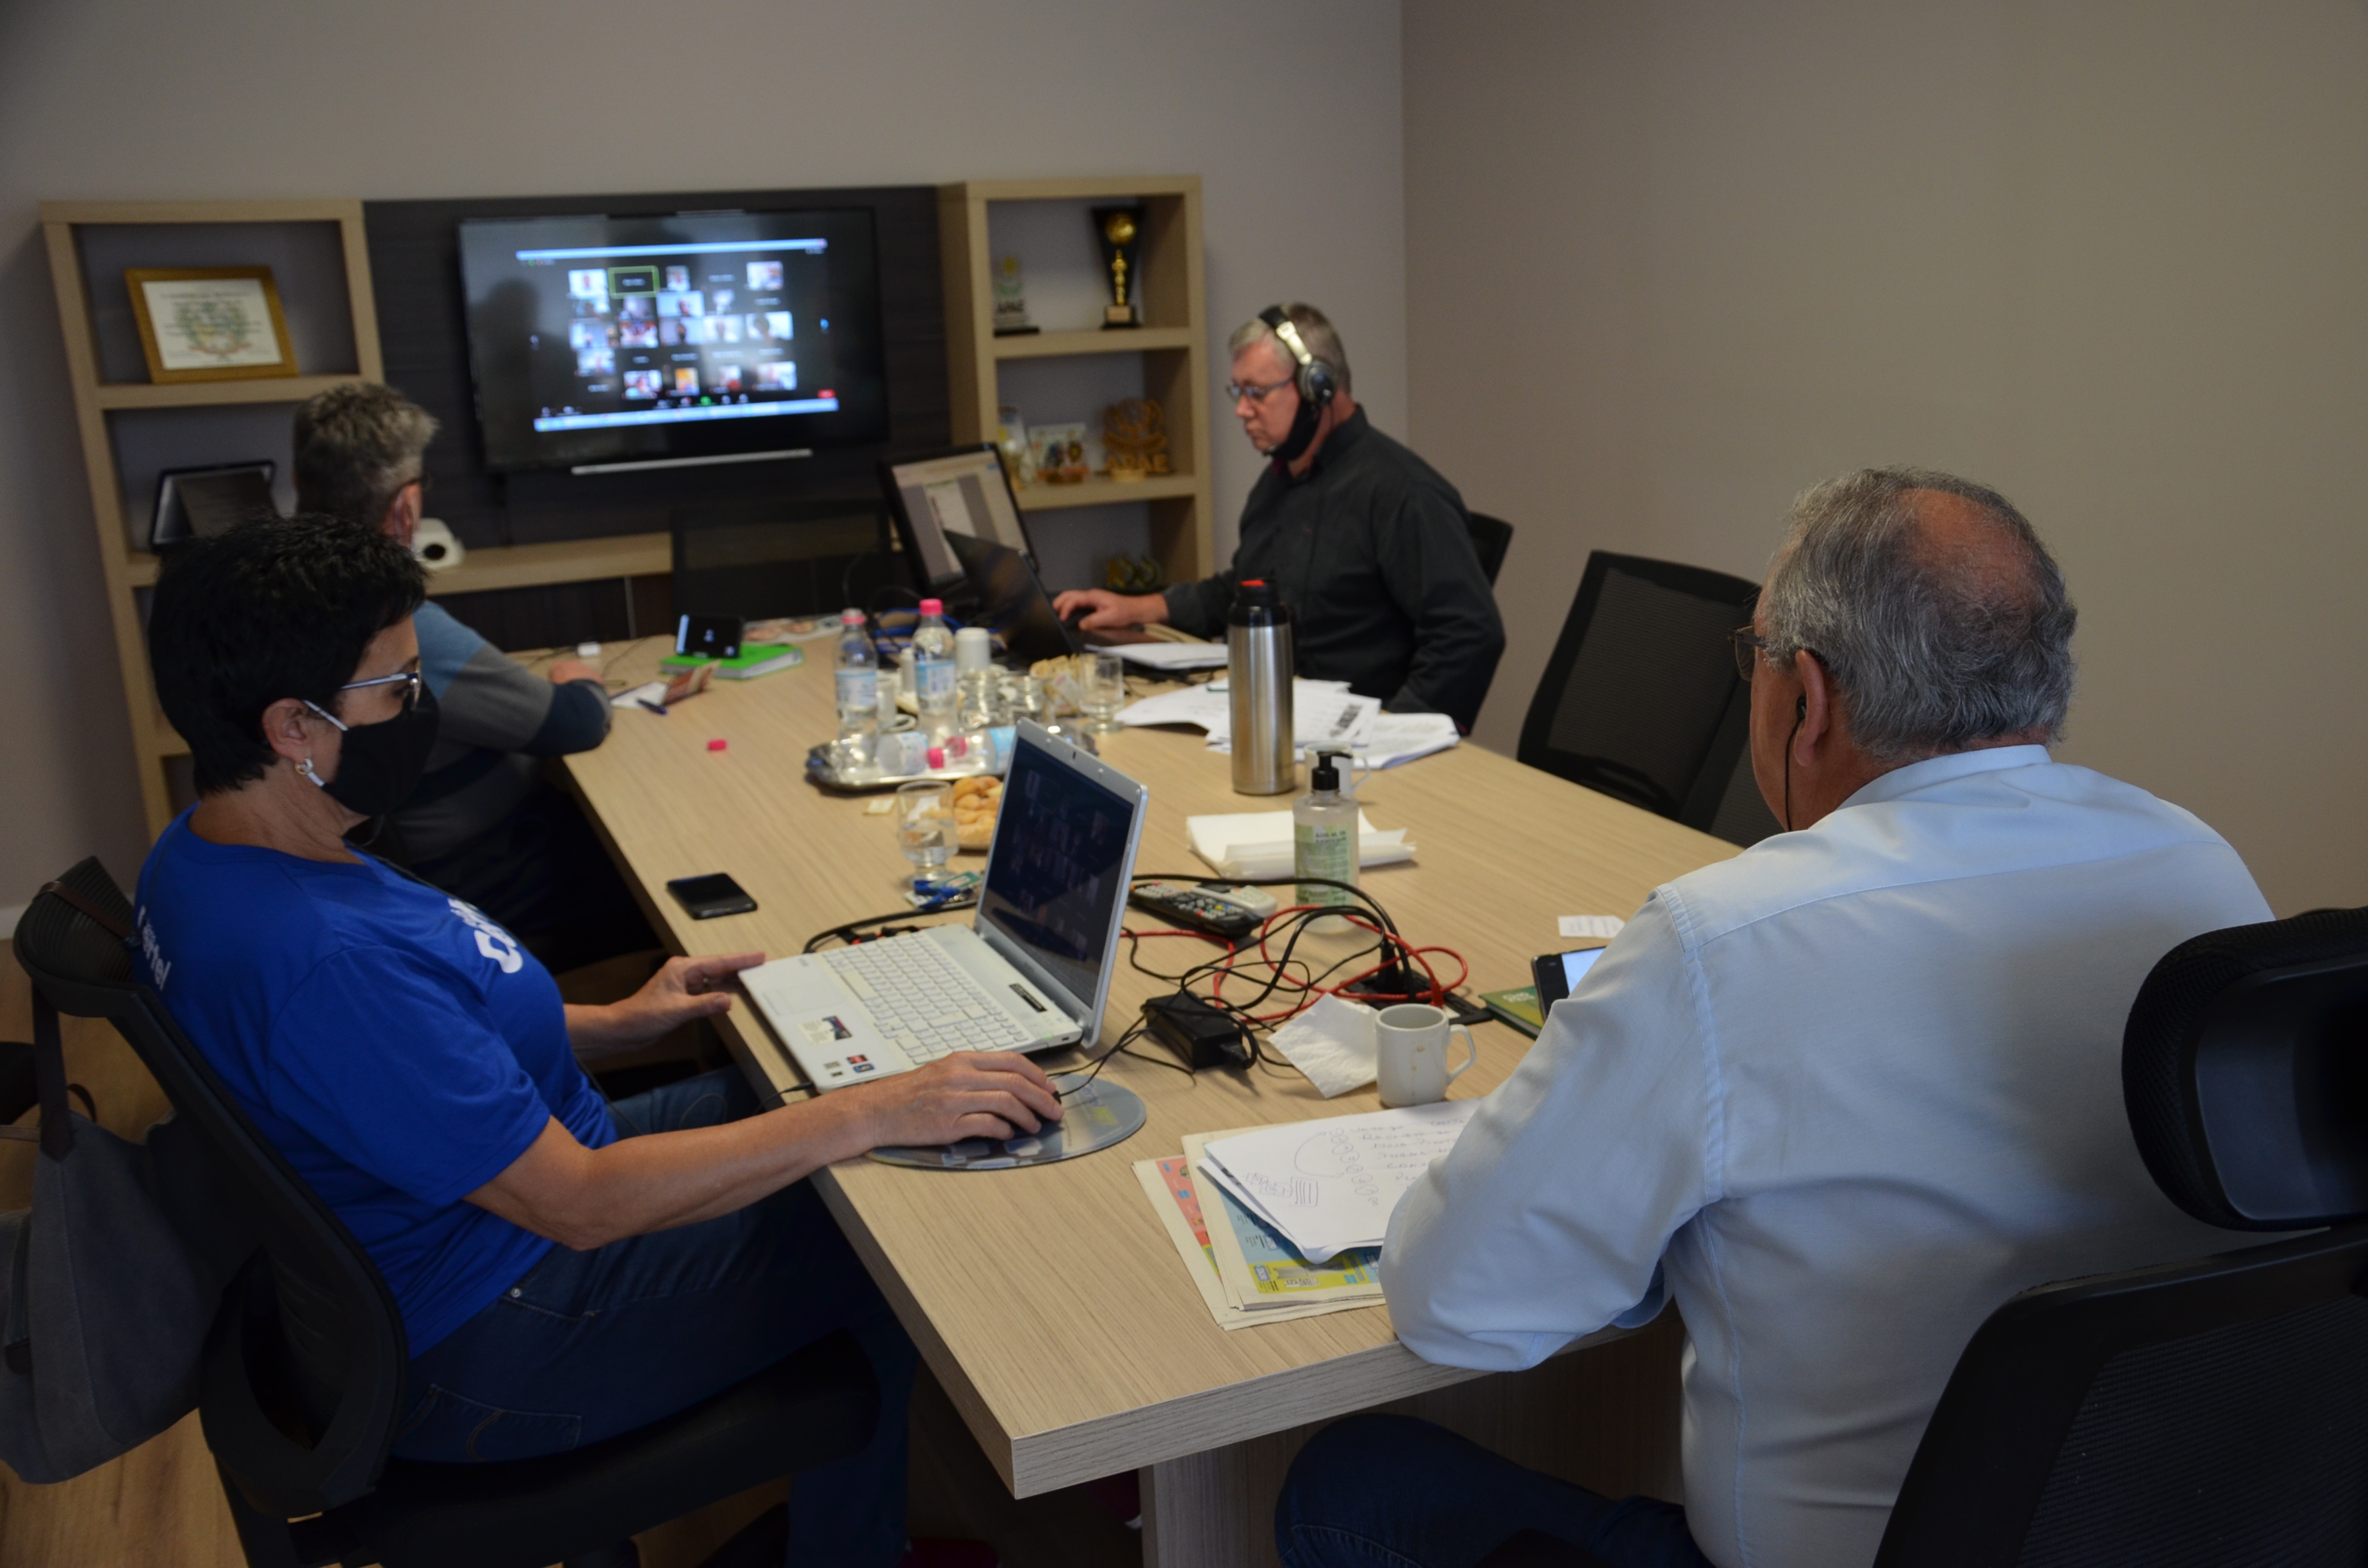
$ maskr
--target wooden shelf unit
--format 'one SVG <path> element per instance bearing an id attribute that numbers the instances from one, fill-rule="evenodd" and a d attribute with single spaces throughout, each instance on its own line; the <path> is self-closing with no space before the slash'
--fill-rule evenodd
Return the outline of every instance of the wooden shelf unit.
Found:
<path id="1" fill-rule="evenodd" d="M 162 713 L 151 677 L 139 594 L 155 585 L 160 562 L 155 555 L 134 547 L 129 536 L 118 437 L 110 415 L 284 404 L 293 405 L 337 385 L 382 379 L 382 364 L 359 200 L 328 200 L 129 203 L 44 202 L 40 211 L 72 382 L 97 542 L 147 822 L 152 835 L 164 829 L 176 807 L 170 764 L 189 751 Z M 353 369 L 335 372 L 214 382 L 165 383 L 101 380 L 103 359 L 91 289 L 112 283 L 85 270 L 83 232 L 104 224 L 155 228 L 215 224 L 336 225 L 353 346 Z M 428 576 L 428 592 L 435 597 L 667 574 L 672 569 L 669 535 L 649 534 L 472 551 L 461 566 Z"/>
<path id="2" fill-rule="evenodd" d="M 42 202 L 40 211 L 85 460 L 85 466 L 145 813 L 152 835 L 165 827 L 175 811 L 168 760 L 188 755 L 188 746 L 165 722 L 154 691 L 137 592 L 154 584 L 154 559 L 130 549 L 112 413 L 139 410 L 186 410 L 301 402 L 329 387 L 353 381 L 380 379 L 382 371 L 359 200 L 328 199 L 313 201 L 131 202 Z M 108 225 L 155 227 L 212 224 L 336 225 L 355 361 L 351 371 L 212 382 L 154 383 L 103 381 L 97 324 L 85 278 L 82 248 L 83 231 Z"/>
<path id="3" fill-rule="evenodd" d="M 1214 570 L 1212 497 L 1209 474 L 1208 328 L 1205 313 L 1201 179 L 1196 176 L 1131 178 L 972 181 L 940 186 L 939 200 L 954 439 L 960 443 L 992 439 L 998 426 L 998 366 L 1013 360 L 1133 353 L 1143 358 L 1144 393 L 1165 410 L 1173 473 L 1122 484 L 1099 477 L 1077 485 L 1033 485 L 1018 492 L 1023 510 L 1039 511 L 1133 502 L 1148 502 L 1153 549 L 1170 583 L 1201 578 Z M 1145 324 L 1134 330 L 1056 332 L 998 338 L 994 335 L 989 208 L 996 203 L 1079 200 L 1137 201 L 1143 210 L 1140 300 Z"/>

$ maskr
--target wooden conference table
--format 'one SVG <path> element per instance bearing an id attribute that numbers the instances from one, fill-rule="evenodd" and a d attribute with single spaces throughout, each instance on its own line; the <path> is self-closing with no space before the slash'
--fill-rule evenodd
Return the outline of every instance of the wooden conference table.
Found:
<path id="1" fill-rule="evenodd" d="M 1148 1125 L 1118 1148 L 1049 1166 L 990 1173 L 930 1172 L 853 1160 L 816 1174 L 816 1185 L 1009 1489 L 1020 1497 L 1135 1468 L 1144 1478 L 1147 1565 L 1271 1563 L 1271 1505 L 1281 1471 L 1314 1423 L 1381 1404 L 1419 1412 L 1521 1459 L 1601 1488 L 1676 1496 L 1675 1314 L 1634 1337 L 1608 1333 L 1529 1373 L 1487 1377 L 1423 1363 L 1395 1341 L 1386 1309 L 1359 1310 L 1226 1332 L 1215 1326 L 1131 1169 L 1133 1161 L 1178 1154 L 1184 1134 L 1377 1108 L 1371 1088 L 1326 1101 L 1293 1069 L 1181 1072 L 1121 1056 L 1105 1072 L 1146 1100 Z M 817 930 L 899 908 L 904 862 L 888 816 L 865 814 L 865 798 L 825 795 L 803 776 L 808 747 L 833 733 L 829 642 L 808 643 L 806 665 L 745 684 L 723 683 L 661 715 L 620 710 L 605 745 L 565 760 L 567 774 L 662 937 L 677 951 L 796 953 Z M 1416 861 L 1366 871 L 1364 881 L 1411 942 L 1453 947 L 1470 960 L 1470 993 L 1526 984 L 1529 957 L 1558 947 L 1557 915 L 1632 912 L 1656 883 L 1736 852 L 1734 846 L 1469 744 L 1371 777 L 1360 794 L 1376 826 L 1410 828 Z M 1187 815 L 1284 808 L 1289 799 L 1240 797 L 1197 731 L 1135 730 L 1103 739 L 1102 756 L 1150 788 L 1138 871 L 1190 873 Z M 762 1090 L 790 1091 L 802 1078 L 745 998 L 719 1024 L 736 1059 Z M 663 891 L 667 879 L 730 872 L 760 905 L 749 915 L 693 922 Z M 1483 1096 L 1504 1079 L 1531 1042 L 1494 1022 L 1477 1027 L 1478 1062 L 1454 1086 L 1454 1097 Z M 1105 1039 L 1167 985 L 1121 965 L 1112 984 Z M 1144 962 L 1173 972 L 1215 949 L 1176 939 L 1144 943 Z M 609 680 L 646 678 L 658 652 L 647 642 L 613 661 Z M 1078 1059 L 1068 1051 L 1042 1059 L 1053 1071 Z"/>

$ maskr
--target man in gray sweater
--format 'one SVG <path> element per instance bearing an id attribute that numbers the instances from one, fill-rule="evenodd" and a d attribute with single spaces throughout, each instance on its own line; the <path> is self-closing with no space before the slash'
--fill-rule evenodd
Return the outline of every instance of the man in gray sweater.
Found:
<path id="1" fill-rule="evenodd" d="M 527 670 L 430 599 L 414 617 L 426 683 L 440 705 L 438 739 L 418 789 L 392 816 L 399 853 L 417 876 L 482 909 L 512 932 L 554 972 L 656 944 L 630 893 L 575 803 L 541 778 L 541 759 L 590 749 L 605 740 L 612 709 L 598 671 L 575 658 L 561 658 L 542 676 Z M 438 427 L 434 418 L 389 386 L 359 382 L 335 388 L 301 405 L 295 420 L 293 465 L 299 508 L 372 522 L 409 547 L 424 510 L 424 454 Z"/>

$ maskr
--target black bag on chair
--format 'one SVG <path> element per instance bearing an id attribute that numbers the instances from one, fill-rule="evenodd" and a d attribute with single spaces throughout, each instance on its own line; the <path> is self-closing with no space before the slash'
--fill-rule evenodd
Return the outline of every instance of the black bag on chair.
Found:
<path id="1" fill-rule="evenodd" d="M 231 1221 L 213 1164 L 193 1130 L 168 1117 L 152 1126 L 140 1144 L 121 1139 L 70 1108 L 56 1006 L 35 982 L 35 1069 L 40 1109 L 40 1131 L 0 1126 L 0 1137 L 39 1141 L 32 1208 L 0 1215 L 0 1459 L 26 1483 L 55 1483 L 83 1473 L 149 1440 L 196 1407 L 203 1348 L 227 1283 L 254 1245 Z M 67 898 L 120 941 L 128 937 L 119 918 Z"/>

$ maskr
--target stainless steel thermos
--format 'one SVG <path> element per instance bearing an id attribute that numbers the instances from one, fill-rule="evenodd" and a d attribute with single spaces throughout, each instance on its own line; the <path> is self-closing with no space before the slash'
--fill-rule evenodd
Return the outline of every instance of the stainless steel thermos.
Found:
<path id="1" fill-rule="evenodd" d="M 1291 615 L 1273 585 L 1262 579 L 1238 583 L 1227 628 L 1233 785 L 1235 792 L 1257 795 L 1286 794 L 1297 787 L 1293 699 L 1294 655 Z"/>

